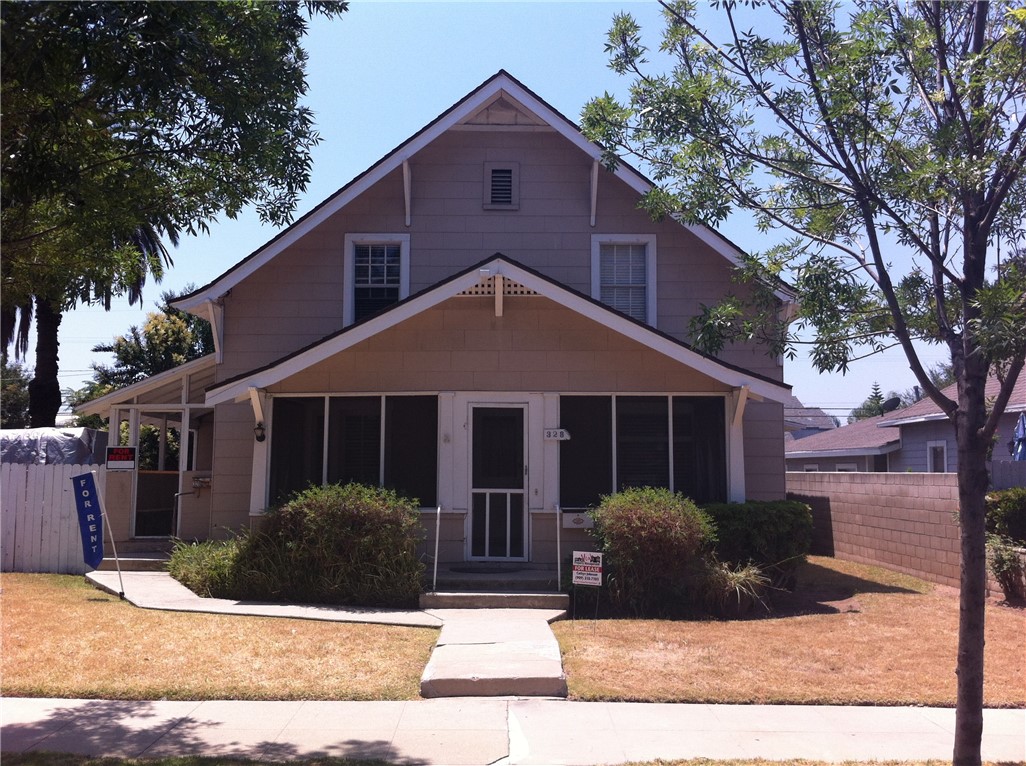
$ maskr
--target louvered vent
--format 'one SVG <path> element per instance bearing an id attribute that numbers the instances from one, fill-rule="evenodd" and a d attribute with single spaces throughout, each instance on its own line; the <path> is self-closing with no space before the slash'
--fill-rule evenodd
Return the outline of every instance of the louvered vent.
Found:
<path id="1" fill-rule="evenodd" d="M 491 170 L 491 180 L 490 203 L 493 205 L 513 205 L 513 172 L 511 168 L 496 168 Z"/>

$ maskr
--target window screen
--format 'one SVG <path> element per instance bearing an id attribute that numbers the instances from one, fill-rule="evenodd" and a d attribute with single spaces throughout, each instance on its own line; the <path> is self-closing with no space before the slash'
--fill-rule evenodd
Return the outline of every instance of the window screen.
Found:
<path id="1" fill-rule="evenodd" d="M 673 397 L 673 435 L 674 489 L 699 503 L 726 501 L 726 464 L 724 402 L 722 397 Z"/>
<path id="2" fill-rule="evenodd" d="M 599 299 L 612 308 L 643 322 L 647 321 L 647 256 L 645 244 L 604 243 L 600 245 L 600 290 Z"/>
<path id="3" fill-rule="evenodd" d="M 668 399 L 664 397 L 618 397 L 616 401 L 617 490 L 642 486 L 669 487 L 669 440 Z"/>
<path id="4" fill-rule="evenodd" d="M 320 485 L 322 481 L 323 459 L 324 399 L 320 397 L 277 398 L 273 399 L 273 426 L 271 444 L 270 501 L 274 506 L 287 500 L 289 496 L 312 485 Z"/>
<path id="5" fill-rule="evenodd" d="M 386 398 L 386 418 L 384 484 L 404 496 L 418 501 L 421 507 L 437 506 L 437 396 L 399 396 Z"/>
<path id="6" fill-rule="evenodd" d="M 581 508 L 597 506 L 601 495 L 611 494 L 612 487 L 612 401 L 610 396 L 563 396 L 560 400 L 560 427 L 568 429 L 571 439 L 560 443 L 560 507 L 565 508 Z"/>
<path id="7" fill-rule="evenodd" d="M 358 482 L 376 486 L 380 483 L 380 397 L 334 397 L 330 399 L 329 420 L 327 479 L 328 483 L 341 483 Z"/>

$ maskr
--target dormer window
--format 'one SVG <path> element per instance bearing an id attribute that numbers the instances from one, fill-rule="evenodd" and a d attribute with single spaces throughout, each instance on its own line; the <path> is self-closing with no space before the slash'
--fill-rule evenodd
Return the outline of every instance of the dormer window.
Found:
<path id="1" fill-rule="evenodd" d="M 487 210 L 517 210 L 519 206 L 519 164 L 508 162 L 485 162 L 484 174 L 483 207 Z"/>

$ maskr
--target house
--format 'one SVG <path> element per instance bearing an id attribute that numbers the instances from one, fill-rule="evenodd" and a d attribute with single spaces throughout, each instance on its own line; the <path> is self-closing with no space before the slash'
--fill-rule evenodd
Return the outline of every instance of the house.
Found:
<path id="1" fill-rule="evenodd" d="M 148 425 L 170 445 L 178 442 L 177 465 L 154 463 L 108 477 L 108 510 L 119 539 L 139 539 L 141 519 L 160 510 L 164 535 L 215 539 L 256 523 L 268 508 L 307 484 L 355 480 L 388 486 L 417 499 L 424 512 L 425 553 L 432 556 L 436 538 L 441 562 L 509 561 L 554 565 L 558 536 L 566 549 L 588 544 L 581 510 L 625 486 L 664 485 L 702 501 L 784 498 L 783 405 L 790 397 L 780 360 L 760 348 L 738 345 L 713 358 L 686 343 L 686 328 L 701 306 L 743 288 L 731 280 L 741 252 L 717 232 L 673 220 L 653 221 L 637 204 L 651 183 L 625 163 L 610 173 L 601 166 L 601 149 L 584 138 L 576 126 L 508 73 L 500 71 L 327 200 L 206 286 L 176 301 L 175 306 L 211 321 L 217 352 L 81 407 L 122 423 L 130 445 Z M 776 294 L 785 313 L 793 297 L 780 287 Z"/>
<path id="2" fill-rule="evenodd" d="M 788 471 L 953 472 L 957 471 L 957 448 L 953 426 L 938 406 L 930 398 L 924 398 L 910 406 L 884 415 L 866 419 L 788 443 L 785 450 Z M 991 459 L 993 463 L 1011 462 L 1011 443 L 1014 427 L 1020 413 L 1026 411 L 1026 376 L 1020 375 L 1005 412 L 1000 420 Z M 988 381 L 986 394 L 988 399 L 996 398 L 999 386 L 997 379 Z M 958 389 L 954 384 L 942 390 L 947 397 L 955 398 Z"/>
<path id="3" fill-rule="evenodd" d="M 787 471 L 862 472 L 888 472 L 893 455 L 901 449 L 901 438 L 897 428 L 880 428 L 884 416 L 877 416 L 857 421 L 851 424 L 813 434 L 797 440 L 789 440 L 785 446 Z"/>
<path id="4" fill-rule="evenodd" d="M 900 429 L 902 449 L 892 459 L 891 470 L 921 472 L 955 472 L 957 468 L 957 447 L 953 426 L 937 405 L 927 397 L 912 405 L 884 416 L 881 426 Z M 1011 460 L 1010 444 L 1018 415 L 1026 410 L 1026 375 L 1020 374 L 998 427 L 991 457 L 992 462 L 1007 462 Z M 985 395 L 988 401 L 996 398 L 1000 385 L 996 378 L 988 379 Z M 944 395 L 954 399 L 957 395 L 957 386 L 953 384 L 942 390 Z"/>

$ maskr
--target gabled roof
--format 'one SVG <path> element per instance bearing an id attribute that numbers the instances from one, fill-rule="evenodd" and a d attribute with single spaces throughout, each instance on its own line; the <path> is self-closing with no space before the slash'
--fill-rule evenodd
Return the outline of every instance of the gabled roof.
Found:
<path id="1" fill-rule="evenodd" d="M 230 379 L 208 389 L 206 401 L 209 405 L 242 399 L 247 396 L 250 388 L 262 388 L 273 385 L 466 291 L 475 289 L 483 279 L 499 275 L 633 340 L 690 368 L 732 387 L 748 386 L 754 396 L 784 403 L 790 395 L 790 386 L 699 352 L 683 342 L 616 311 L 586 295 L 571 289 L 539 273 L 500 254 L 491 257 L 360 322 L 335 333 L 261 368 Z"/>
<path id="2" fill-rule="evenodd" d="M 784 411 L 785 430 L 798 431 L 809 429 L 826 430 L 837 428 L 834 418 L 826 414 L 822 409 L 805 405 L 796 397 L 792 395 L 789 401 L 785 402 Z"/>
<path id="3" fill-rule="evenodd" d="M 916 423 L 947 420 L 947 416 L 929 396 L 924 398 L 910 406 L 884 416 L 882 426 L 898 426 Z M 1005 411 L 1011 413 L 1026 411 L 1026 371 L 1019 375 Z M 991 400 L 996 398 L 1000 389 L 1000 382 L 993 376 L 986 381 L 985 398 Z M 952 399 L 957 398 L 957 384 L 953 384 L 941 390 L 943 394 Z"/>
<path id="4" fill-rule="evenodd" d="M 517 109 L 534 127 L 549 126 L 594 160 L 602 160 L 602 147 L 584 137 L 578 126 L 504 70 L 501 70 L 364 172 L 355 178 L 271 240 L 207 285 L 172 302 L 174 307 L 205 317 L 209 320 L 207 302 L 216 300 L 287 248 L 337 212 L 445 132 L 461 125 L 479 124 L 486 119 L 489 105 Z M 707 227 L 682 224 L 687 230 L 729 261 L 738 266 L 743 251 L 718 232 Z M 653 188 L 652 181 L 621 160 L 613 173 L 637 193 L 643 194 Z M 775 288 L 782 301 L 794 299 L 781 284 Z"/>
<path id="5" fill-rule="evenodd" d="M 900 450 L 900 438 L 898 429 L 880 428 L 884 416 L 876 416 L 789 442 L 785 447 L 785 459 L 818 458 L 875 455 L 884 454 Z"/>

